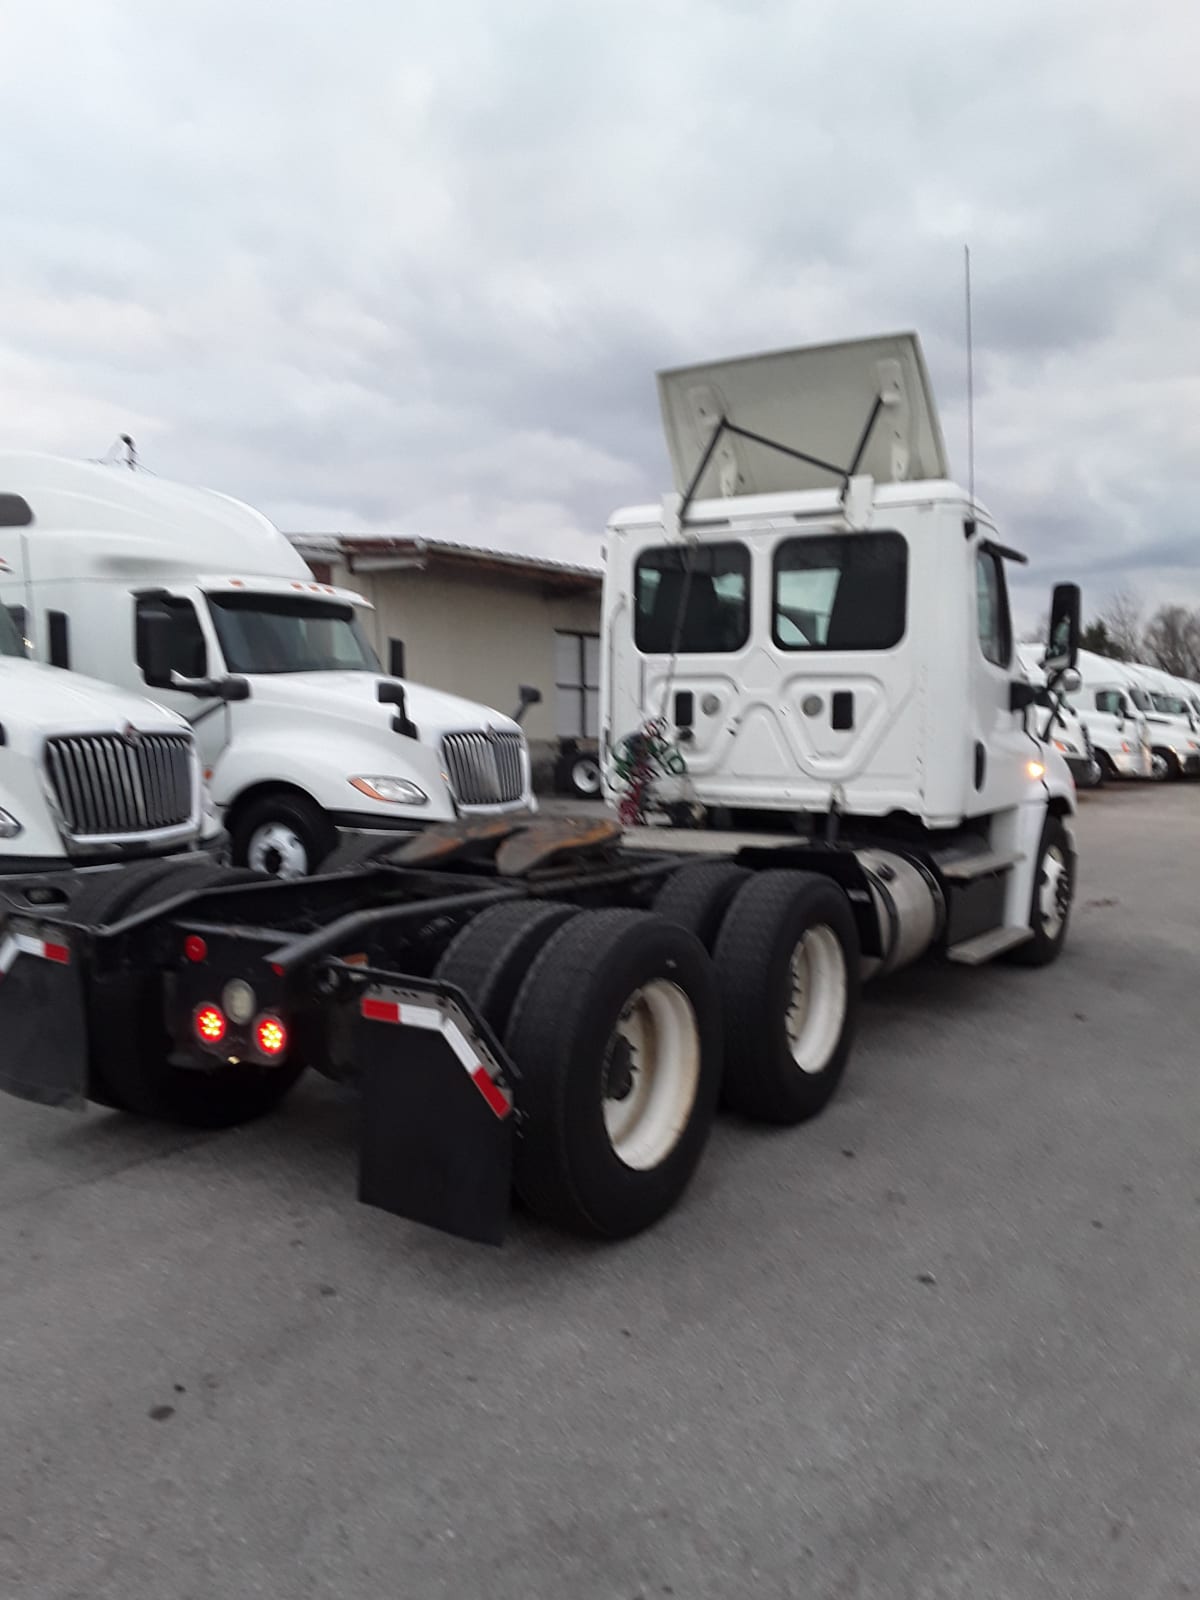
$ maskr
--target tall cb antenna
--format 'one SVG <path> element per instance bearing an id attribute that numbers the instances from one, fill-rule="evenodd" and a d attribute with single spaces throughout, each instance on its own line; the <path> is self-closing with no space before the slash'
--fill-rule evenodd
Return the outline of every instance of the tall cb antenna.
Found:
<path id="1" fill-rule="evenodd" d="M 969 245 L 964 245 L 965 324 L 966 334 L 968 463 L 969 489 L 969 531 L 973 534 L 975 526 L 975 441 L 974 418 L 973 343 L 971 277 L 971 262 Z"/>

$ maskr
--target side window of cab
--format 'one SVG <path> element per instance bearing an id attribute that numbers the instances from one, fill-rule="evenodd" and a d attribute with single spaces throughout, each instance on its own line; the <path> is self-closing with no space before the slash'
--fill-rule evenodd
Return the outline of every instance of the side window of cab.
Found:
<path id="1" fill-rule="evenodd" d="M 980 549 L 976 557 L 976 601 L 979 644 L 985 659 L 1006 670 L 1011 665 L 1013 648 L 1012 629 L 1006 582 L 1001 559 L 993 550 Z"/>

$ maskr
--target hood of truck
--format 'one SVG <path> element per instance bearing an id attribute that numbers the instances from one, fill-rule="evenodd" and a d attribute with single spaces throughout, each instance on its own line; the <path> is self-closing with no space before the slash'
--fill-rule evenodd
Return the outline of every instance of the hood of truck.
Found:
<path id="1" fill-rule="evenodd" d="M 696 473 L 721 419 L 847 473 L 852 469 L 881 483 L 947 479 L 949 469 L 934 396 L 916 333 L 898 334 L 714 362 L 660 373 L 658 384 L 663 423 L 677 491 L 684 491 Z M 696 489 L 700 499 L 839 487 L 837 472 L 727 432 L 715 448 Z M 877 402 L 882 402 L 857 464 L 855 458 Z"/>
<path id="2" fill-rule="evenodd" d="M 92 678 L 32 661 L 7 657 L 0 659 L 0 720 L 8 743 L 56 735 L 95 732 L 122 731 L 130 726 L 141 732 L 188 732 L 185 720 L 152 701 Z"/>
<path id="3" fill-rule="evenodd" d="M 417 728 L 421 741 L 432 745 L 449 732 L 491 729 L 507 732 L 520 732 L 519 726 L 512 718 L 457 696 L 375 673 L 353 670 L 249 675 L 252 697 L 260 704 L 291 708 L 300 716 L 306 708 L 376 728 L 389 725 L 399 708 L 379 701 L 377 692 L 380 682 L 399 684 L 404 689 L 407 714 Z"/>

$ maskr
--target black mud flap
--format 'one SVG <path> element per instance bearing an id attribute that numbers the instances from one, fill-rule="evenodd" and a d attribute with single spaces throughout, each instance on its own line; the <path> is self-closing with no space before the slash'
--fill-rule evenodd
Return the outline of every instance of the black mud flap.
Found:
<path id="1" fill-rule="evenodd" d="M 514 1109 L 510 1078 L 497 1047 L 456 995 L 436 987 L 396 987 L 381 983 L 359 991 L 353 1054 L 361 1068 L 362 1093 L 359 1197 L 364 1203 L 474 1241 L 500 1245 L 506 1232 L 510 1208 Z"/>
<path id="2" fill-rule="evenodd" d="M 87 1033 L 83 977 L 77 931 L 25 918 L 14 918 L 0 926 L 0 1089 L 12 1095 L 46 1105 L 82 1109 L 86 1103 L 87 1061 Z"/>

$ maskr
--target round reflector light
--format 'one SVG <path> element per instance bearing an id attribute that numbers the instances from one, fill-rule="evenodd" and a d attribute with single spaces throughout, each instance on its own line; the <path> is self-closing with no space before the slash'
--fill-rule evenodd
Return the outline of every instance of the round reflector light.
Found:
<path id="1" fill-rule="evenodd" d="M 226 1018 L 217 1006 L 209 1004 L 198 1007 L 194 1019 L 194 1025 L 198 1037 L 205 1043 L 219 1043 L 224 1037 L 226 1030 Z"/>
<path id="2" fill-rule="evenodd" d="M 194 963 L 200 963 L 205 961 L 207 957 L 207 946 L 205 940 L 196 934 L 186 937 L 184 944 L 184 952 L 186 959 Z"/>
<path id="3" fill-rule="evenodd" d="M 287 1045 L 287 1031 L 282 1022 L 276 1017 L 265 1015 L 258 1019 L 255 1029 L 256 1044 L 261 1053 L 268 1057 L 277 1057 L 283 1054 Z"/>

